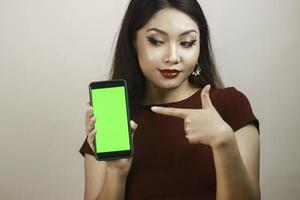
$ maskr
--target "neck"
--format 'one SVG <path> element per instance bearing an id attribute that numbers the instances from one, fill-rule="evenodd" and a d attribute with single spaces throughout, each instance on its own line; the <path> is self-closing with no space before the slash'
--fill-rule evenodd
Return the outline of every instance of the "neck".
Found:
<path id="1" fill-rule="evenodd" d="M 156 87 L 152 85 L 146 84 L 146 90 L 145 95 L 143 101 L 143 105 L 160 104 L 174 102 L 180 101 L 185 99 L 189 97 L 196 92 L 199 88 L 196 87 L 191 84 L 187 81 L 183 83 L 179 87 L 167 89 L 161 88 Z"/>

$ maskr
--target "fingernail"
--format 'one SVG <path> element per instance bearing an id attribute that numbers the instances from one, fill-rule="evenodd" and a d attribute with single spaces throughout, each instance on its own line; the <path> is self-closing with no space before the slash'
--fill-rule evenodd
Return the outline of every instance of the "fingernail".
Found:
<path id="1" fill-rule="evenodd" d="M 209 91 L 211 87 L 210 83 L 209 85 L 208 83 L 208 87 L 207 91 Z"/>
<path id="2" fill-rule="evenodd" d="M 130 120 L 130 123 L 133 127 L 135 124 L 133 120 Z"/>
<path id="3" fill-rule="evenodd" d="M 158 111 L 158 107 L 154 106 L 153 107 L 152 105 L 151 110 L 155 112 L 156 111 Z"/>

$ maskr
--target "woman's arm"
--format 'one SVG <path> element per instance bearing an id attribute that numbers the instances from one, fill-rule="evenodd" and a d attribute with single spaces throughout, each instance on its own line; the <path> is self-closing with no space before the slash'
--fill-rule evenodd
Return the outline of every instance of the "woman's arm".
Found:
<path id="1" fill-rule="evenodd" d="M 123 159 L 112 161 L 97 161 L 94 156 L 88 155 L 90 154 L 85 154 L 85 187 L 84 200 L 118 200 L 124 199 L 125 188 L 126 180 L 129 168 L 128 161 L 129 163 L 129 159 Z"/>
<path id="2" fill-rule="evenodd" d="M 103 161 L 97 161 L 94 156 L 90 155 L 86 153 L 84 159 L 85 182 L 84 200 L 95 200 L 100 193 L 103 187 L 106 177 L 106 163 Z"/>
<path id="3" fill-rule="evenodd" d="M 103 188 L 97 197 L 96 200 L 122 200 L 124 199 L 125 191 L 126 180 L 127 176 L 120 170 L 115 168 L 109 168 L 108 166 L 107 171 L 107 175 L 106 180 L 103 186 Z"/>
<path id="4" fill-rule="evenodd" d="M 258 131 L 254 125 L 248 125 L 234 132 L 230 126 L 220 115 L 212 103 L 209 94 L 210 85 L 206 85 L 201 92 L 201 97 L 202 109 L 190 109 L 163 107 L 155 106 L 151 107 L 152 111 L 161 114 L 180 118 L 184 120 L 184 129 L 186 133 L 186 137 L 191 144 L 195 144 L 199 143 L 211 146 L 214 156 L 217 180 L 217 200 L 256 200 L 260 198 L 259 185 L 259 136 Z M 240 99 L 246 109 L 249 109 L 248 104 L 244 97 L 239 96 Z"/>
<path id="5" fill-rule="evenodd" d="M 85 185 L 84 200 L 116 200 L 123 199 L 124 197 L 126 179 L 130 169 L 132 161 L 132 158 L 127 158 L 115 160 L 107 161 L 97 161 L 94 156 L 85 153 L 84 163 L 85 173 Z M 96 131 L 94 127 L 96 119 L 93 116 L 93 110 L 88 101 L 88 108 L 86 112 L 86 117 L 85 122 L 87 137 L 87 141 L 92 151 L 94 151 L 93 142 L 95 137 Z M 130 123 L 132 131 L 132 138 L 138 125 L 133 121 L 131 119 Z"/>
<path id="6" fill-rule="evenodd" d="M 258 131 L 254 125 L 248 125 L 229 135 L 229 137 L 224 138 L 217 143 L 212 147 L 216 171 L 217 181 L 217 200 L 256 200 L 260 199 L 259 174 L 259 158 L 260 144 Z"/>

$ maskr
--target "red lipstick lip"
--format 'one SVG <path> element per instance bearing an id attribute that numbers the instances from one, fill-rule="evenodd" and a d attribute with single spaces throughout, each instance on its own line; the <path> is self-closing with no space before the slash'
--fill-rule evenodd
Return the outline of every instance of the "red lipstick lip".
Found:
<path id="1" fill-rule="evenodd" d="M 165 77 L 169 79 L 177 77 L 179 75 L 180 71 L 176 70 L 168 69 L 164 70 L 159 70 L 161 74 Z"/>

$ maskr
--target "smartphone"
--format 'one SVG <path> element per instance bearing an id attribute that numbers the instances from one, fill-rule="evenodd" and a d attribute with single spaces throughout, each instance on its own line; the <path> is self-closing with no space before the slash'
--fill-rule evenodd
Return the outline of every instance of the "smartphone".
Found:
<path id="1" fill-rule="evenodd" d="M 95 126 L 96 132 L 94 142 L 95 156 L 97 160 L 110 160 L 115 159 L 126 158 L 131 157 L 133 152 L 129 111 L 128 93 L 127 90 L 126 81 L 121 79 L 119 80 L 114 80 L 95 82 L 91 82 L 89 85 L 89 93 L 91 106 L 93 107 L 93 113 L 96 120 Z"/>

